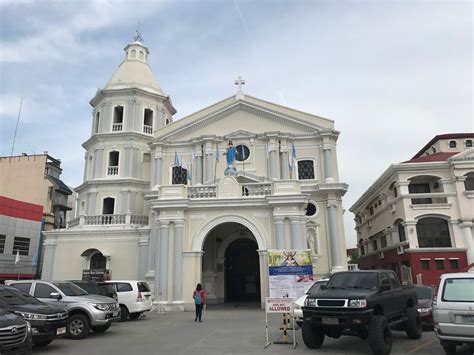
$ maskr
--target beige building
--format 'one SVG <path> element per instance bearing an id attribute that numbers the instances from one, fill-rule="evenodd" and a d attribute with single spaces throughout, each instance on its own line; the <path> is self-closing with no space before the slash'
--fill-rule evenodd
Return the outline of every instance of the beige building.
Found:
<path id="1" fill-rule="evenodd" d="M 68 229 L 48 232 L 45 244 L 49 264 L 43 278 L 76 279 L 91 272 L 108 274 L 114 279 L 147 279 L 152 286 L 156 300 L 169 309 L 182 309 L 192 305 L 192 292 L 197 282 L 202 282 L 211 303 L 241 300 L 263 301 L 268 292 L 267 249 L 312 249 L 314 274 L 321 276 L 346 268 L 342 199 L 348 185 L 339 181 L 336 150 L 338 134 L 331 120 L 278 105 L 244 94 L 241 87 L 244 81 L 238 79 L 238 93 L 179 120 L 172 119 L 176 110 L 155 79 L 148 64 L 148 48 L 138 39 L 125 47 L 125 59 L 103 89 L 99 89 L 90 103 L 92 107 L 92 123 L 91 136 L 82 146 L 86 149 L 84 182 L 74 190 L 78 193 L 78 217 L 68 222 Z"/>
<path id="2" fill-rule="evenodd" d="M 369 188 L 349 210 L 354 213 L 355 217 L 361 268 L 390 268 L 396 270 L 405 283 L 413 282 L 437 285 L 441 273 L 460 271 L 474 261 L 473 223 L 474 219 L 474 150 L 473 145 L 474 133 L 438 135 L 425 145 L 411 160 L 391 165 Z"/>
<path id="3" fill-rule="evenodd" d="M 55 228 L 64 228 L 66 224 L 66 212 L 71 209 L 68 205 L 68 196 L 73 192 L 59 179 L 62 172 L 60 160 L 53 158 L 45 152 L 44 154 L 32 155 L 23 154 L 20 156 L 14 156 L 0 157 L 0 195 L 5 197 L 43 206 L 44 231 L 51 230 Z"/>

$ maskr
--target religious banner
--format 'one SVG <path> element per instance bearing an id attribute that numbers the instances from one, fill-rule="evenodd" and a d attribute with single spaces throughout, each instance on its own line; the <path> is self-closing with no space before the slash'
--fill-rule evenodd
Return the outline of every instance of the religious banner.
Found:
<path id="1" fill-rule="evenodd" d="M 306 290 L 311 286 L 313 279 L 313 268 L 312 264 L 311 251 L 309 250 L 268 250 L 269 284 L 270 297 L 276 298 L 287 297 L 297 299 L 305 294 Z"/>

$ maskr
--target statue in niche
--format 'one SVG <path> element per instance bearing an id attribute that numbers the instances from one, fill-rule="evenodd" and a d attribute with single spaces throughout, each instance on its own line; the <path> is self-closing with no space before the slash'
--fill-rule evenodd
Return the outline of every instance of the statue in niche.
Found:
<path id="1" fill-rule="evenodd" d="M 231 139 L 228 142 L 228 147 L 226 148 L 226 152 L 223 154 L 227 156 L 226 157 L 227 167 L 224 172 L 224 175 L 235 175 L 237 174 L 237 170 L 234 165 L 235 160 L 236 156 L 236 148 L 233 144 Z"/>
<path id="2" fill-rule="evenodd" d="M 307 237 L 308 245 L 310 250 L 313 255 L 317 254 L 317 250 L 315 248 L 315 231 L 312 229 L 308 229 L 307 232 Z"/>

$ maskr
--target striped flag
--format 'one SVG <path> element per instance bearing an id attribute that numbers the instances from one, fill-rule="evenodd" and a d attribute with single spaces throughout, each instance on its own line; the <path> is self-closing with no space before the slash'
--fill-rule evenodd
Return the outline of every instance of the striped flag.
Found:
<path id="1" fill-rule="evenodd" d="M 186 171 L 186 176 L 187 180 L 191 181 L 191 174 L 189 172 L 188 167 L 184 159 L 182 159 L 181 164 L 182 169 L 185 169 Z"/>

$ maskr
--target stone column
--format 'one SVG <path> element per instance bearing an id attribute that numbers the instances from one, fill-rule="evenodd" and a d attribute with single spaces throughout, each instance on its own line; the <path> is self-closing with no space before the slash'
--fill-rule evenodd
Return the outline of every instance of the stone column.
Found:
<path id="1" fill-rule="evenodd" d="M 140 239 L 138 243 L 139 245 L 139 253 L 138 258 L 139 256 L 138 275 L 138 279 L 144 279 L 147 272 L 149 257 L 149 243 L 147 239 L 148 238 L 140 237 Z"/>
<path id="2" fill-rule="evenodd" d="M 99 148 L 95 150 L 95 162 L 93 170 L 93 178 L 99 178 L 103 177 L 103 160 L 104 150 L 103 148 Z"/>
<path id="3" fill-rule="evenodd" d="M 404 222 L 406 239 L 407 240 L 409 244 L 409 248 L 419 248 L 418 241 L 417 233 L 416 229 L 417 221 L 413 220 L 407 220 Z"/>
<path id="4" fill-rule="evenodd" d="M 275 238 L 275 248 L 278 249 L 285 249 L 284 227 L 284 218 L 282 217 L 274 217 Z"/>
<path id="5" fill-rule="evenodd" d="M 160 224 L 160 246 L 159 269 L 159 290 L 157 299 L 159 300 L 159 295 L 161 291 L 163 301 L 168 301 L 168 259 L 169 237 L 169 221 L 162 221 Z"/>
<path id="6" fill-rule="evenodd" d="M 290 217 L 290 231 L 291 245 L 291 249 L 296 249 L 294 250 L 302 249 L 301 240 L 301 225 L 298 217 Z"/>
<path id="7" fill-rule="evenodd" d="M 184 221 L 175 221 L 174 226 L 174 239 L 173 262 L 173 296 L 174 302 L 183 302 L 183 258 L 182 254 L 183 250 L 183 237 Z"/>
<path id="8" fill-rule="evenodd" d="M 156 219 L 156 213 L 152 212 L 150 215 L 150 231 L 149 254 L 148 272 L 158 272 L 155 270 L 156 262 L 157 252 L 159 244 L 159 239 L 160 231 L 158 223 Z"/>
<path id="9" fill-rule="evenodd" d="M 83 181 L 85 182 L 88 178 L 88 172 L 87 174 L 89 167 L 88 160 L 88 156 L 87 152 L 84 156 L 85 162 L 84 168 Z"/>
<path id="10" fill-rule="evenodd" d="M 331 150 L 328 146 L 323 149 L 324 158 L 325 182 L 328 183 L 334 182 L 333 171 L 332 157 Z"/>
<path id="11" fill-rule="evenodd" d="M 474 244 L 472 230 L 473 224 L 469 223 L 462 223 L 460 226 L 462 230 L 464 242 L 464 244 L 467 249 L 466 253 L 467 257 L 468 265 L 472 263 L 474 263 Z"/>
<path id="12" fill-rule="evenodd" d="M 337 216 L 337 206 L 335 203 L 329 202 L 327 207 L 329 226 L 329 238 L 330 246 L 331 262 L 332 266 L 331 273 L 343 270 L 340 246 L 339 233 L 338 223 Z"/>
<path id="13" fill-rule="evenodd" d="M 203 171 L 202 150 L 200 145 L 196 147 L 195 148 L 195 170 L 194 183 L 197 184 L 202 184 L 203 182 Z"/>
<path id="14" fill-rule="evenodd" d="M 265 305 L 265 297 L 269 297 L 269 291 L 268 268 L 268 251 L 266 250 L 257 250 L 259 257 L 260 284 L 261 302 L 261 309 L 264 309 Z"/>
<path id="15" fill-rule="evenodd" d="M 47 236 L 44 242 L 44 249 L 43 264 L 41 278 L 43 280 L 52 280 L 55 278 L 54 275 L 55 251 L 56 253 L 56 241 L 55 237 Z"/>
<path id="16" fill-rule="evenodd" d="M 162 153 L 160 152 L 155 152 L 155 164 L 154 181 L 154 185 L 157 186 L 161 186 L 162 170 Z"/>
<path id="17" fill-rule="evenodd" d="M 281 178 L 284 179 L 288 179 L 290 178 L 289 169 L 289 164 L 288 151 L 282 151 L 280 154 L 280 158 L 281 174 Z"/>
<path id="18" fill-rule="evenodd" d="M 213 180 L 214 176 L 213 177 L 214 169 L 214 165 L 215 163 L 213 157 L 212 144 L 208 143 L 210 144 L 206 144 L 205 159 L 205 171 L 204 182 L 208 182 Z"/>
<path id="19" fill-rule="evenodd" d="M 275 142 L 269 142 L 269 147 L 268 145 L 269 153 L 269 167 L 270 179 L 277 179 L 276 164 L 276 149 Z"/>

